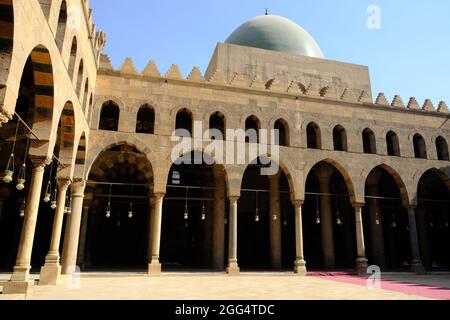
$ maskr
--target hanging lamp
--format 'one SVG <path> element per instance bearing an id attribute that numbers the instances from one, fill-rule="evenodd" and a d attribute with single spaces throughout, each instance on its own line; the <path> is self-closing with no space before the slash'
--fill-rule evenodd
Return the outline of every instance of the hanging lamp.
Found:
<path id="1" fill-rule="evenodd" d="M 319 207 L 319 194 L 316 194 L 316 223 L 317 225 L 321 224 L 321 221 Z"/>
<path id="2" fill-rule="evenodd" d="M 17 138 L 19 125 L 19 119 L 17 122 L 16 128 L 13 145 L 10 157 L 9 157 L 7 165 L 5 170 L 4 173 L 3 181 L 8 184 L 13 180 L 14 168 L 14 160 L 15 156 L 14 155 Z"/>
<path id="3" fill-rule="evenodd" d="M 337 210 L 336 214 L 337 220 L 336 218 L 336 223 L 338 226 L 342 226 L 343 224 L 343 222 L 341 218 L 339 207 L 339 199 L 337 193 L 336 196 L 336 210 Z"/>
<path id="4" fill-rule="evenodd" d="M 51 182 L 53 171 L 53 166 L 54 162 L 52 160 L 52 163 L 50 167 L 50 170 L 49 181 L 48 181 L 45 193 L 43 201 L 46 203 L 50 202 L 51 200 L 52 186 Z"/>
<path id="5" fill-rule="evenodd" d="M 134 185 L 132 185 L 132 196 L 131 201 L 129 205 L 128 212 L 128 218 L 131 219 L 133 218 L 133 203 L 134 189 Z"/>
<path id="6" fill-rule="evenodd" d="M 395 207 L 394 209 L 395 203 L 393 198 L 392 203 L 392 221 L 391 226 L 392 228 L 396 228 L 397 226 L 397 224 L 395 212 Z"/>
<path id="7" fill-rule="evenodd" d="M 20 214 L 19 214 L 22 219 L 25 215 L 26 205 L 26 200 L 24 199 L 20 208 Z"/>
<path id="8" fill-rule="evenodd" d="M 184 216 L 184 220 L 186 220 L 186 222 L 189 218 L 188 201 L 188 192 L 189 188 L 187 186 L 186 190 L 185 201 Z"/>
<path id="9" fill-rule="evenodd" d="M 257 224 L 260 220 L 259 206 L 258 191 L 256 191 L 256 203 L 255 218 L 255 222 L 257 222 Z"/>
<path id="10" fill-rule="evenodd" d="M 380 225 L 380 216 L 378 208 L 377 200 L 375 197 L 374 201 L 375 199 L 375 210 L 376 208 L 375 217 L 375 223 L 376 225 Z"/>
<path id="11" fill-rule="evenodd" d="M 111 216 L 111 196 L 112 188 L 112 184 L 110 184 L 110 187 L 108 201 L 106 211 L 106 218 L 110 218 Z"/>
<path id="12" fill-rule="evenodd" d="M 26 159 L 28 154 L 28 150 L 30 141 L 30 137 L 31 133 L 29 133 L 27 141 L 27 143 L 25 151 L 23 163 L 20 170 L 19 170 L 17 182 L 16 189 L 20 191 L 24 189 L 25 188 L 26 176 Z"/>
<path id="13" fill-rule="evenodd" d="M 202 211 L 201 220 L 204 221 L 206 220 L 206 210 L 204 202 L 202 206 Z"/>
<path id="14" fill-rule="evenodd" d="M 57 206 L 57 189 L 55 185 L 55 188 L 52 194 L 51 199 L 51 206 L 50 206 L 52 210 L 55 210 Z"/>

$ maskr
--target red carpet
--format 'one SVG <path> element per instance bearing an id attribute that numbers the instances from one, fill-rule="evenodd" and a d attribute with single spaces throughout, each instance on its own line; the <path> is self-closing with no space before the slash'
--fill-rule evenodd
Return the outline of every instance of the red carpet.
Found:
<path id="1" fill-rule="evenodd" d="M 423 297 L 440 300 L 450 300 L 450 289 L 442 288 L 433 286 L 388 280 L 381 280 L 380 285 L 380 289 L 403 293 L 411 295 Z M 368 284 L 367 278 L 363 277 L 349 275 L 348 273 L 335 273 L 317 272 L 313 272 L 309 274 L 309 276 L 318 277 L 328 280 L 351 284 L 363 286 L 367 286 Z"/>

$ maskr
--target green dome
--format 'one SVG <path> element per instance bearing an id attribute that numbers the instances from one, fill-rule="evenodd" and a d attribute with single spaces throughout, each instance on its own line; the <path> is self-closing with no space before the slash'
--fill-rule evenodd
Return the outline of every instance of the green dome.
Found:
<path id="1" fill-rule="evenodd" d="M 235 30 L 228 38 L 225 43 L 264 49 L 318 58 L 325 58 L 317 43 L 311 35 L 298 25 L 289 19 L 280 16 L 272 15 L 263 15 L 254 18 L 245 23 Z"/>

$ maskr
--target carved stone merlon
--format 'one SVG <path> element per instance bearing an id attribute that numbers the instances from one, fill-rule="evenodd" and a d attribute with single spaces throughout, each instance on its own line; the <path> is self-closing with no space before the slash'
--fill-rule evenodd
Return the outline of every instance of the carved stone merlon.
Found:
<path id="1" fill-rule="evenodd" d="M 127 57 L 123 63 L 120 68 L 120 72 L 124 74 L 139 74 L 136 68 L 133 60 L 129 57 Z"/>
<path id="2" fill-rule="evenodd" d="M 447 105 L 445 101 L 441 101 L 438 106 L 438 112 L 445 113 L 449 113 L 449 110 Z"/>
<path id="3" fill-rule="evenodd" d="M 183 78 L 183 76 L 180 70 L 178 65 L 173 63 L 167 72 L 164 76 L 166 78 L 182 80 Z"/>
<path id="4" fill-rule="evenodd" d="M 385 93 L 379 93 L 376 99 L 375 104 L 381 106 L 389 106 L 389 103 L 385 95 L 383 94 Z"/>
<path id="5" fill-rule="evenodd" d="M 151 60 L 147 65 L 143 71 L 143 75 L 153 77 L 161 77 L 161 74 L 157 66 L 155 61 Z"/>
<path id="6" fill-rule="evenodd" d="M 187 78 L 187 80 L 200 82 L 204 82 L 205 80 L 205 79 L 202 74 L 199 67 L 194 67 L 190 73 Z"/>
<path id="7" fill-rule="evenodd" d="M 415 110 L 419 110 L 420 108 L 420 107 L 416 99 L 417 98 L 411 97 L 408 103 L 407 108 L 408 109 Z"/>
<path id="8" fill-rule="evenodd" d="M 423 106 L 423 110 L 426 111 L 436 111 L 436 110 L 433 105 L 432 101 L 430 99 L 426 99 L 424 104 Z"/>
<path id="9" fill-rule="evenodd" d="M 255 76 L 251 82 L 250 87 L 256 89 L 265 89 L 265 84 L 261 79 L 256 76 Z"/>
<path id="10" fill-rule="evenodd" d="M 391 104 L 392 107 L 403 108 L 405 108 L 405 106 L 403 102 L 403 101 L 399 95 L 395 95 L 393 100 Z"/>
<path id="11" fill-rule="evenodd" d="M 345 88 L 340 98 L 342 99 L 340 100 L 355 102 L 359 100 L 355 97 L 355 96 L 352 90 L 348 88 Z"/>

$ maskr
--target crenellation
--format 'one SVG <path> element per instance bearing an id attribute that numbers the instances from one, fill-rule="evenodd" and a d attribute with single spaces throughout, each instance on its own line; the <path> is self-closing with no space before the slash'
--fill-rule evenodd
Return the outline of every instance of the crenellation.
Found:
<path id="1" fill-rule="evenodd" d="M 405 106 L 402 99 L 399 95 L 395 95 L 391 104 L 392 107 L 404 109 L 405 107 Z"/>
<path id="2" fill-rule="evenodd" d="M 436 111 L 432 102 L 430 99 L 426 99 L 423 106 L 422 110 L 427 111 Z"/>
<path id="3" fill-rule="evenodd" d="M 127 57 L 122 64 L 119 69 L 120 73 L 125 74 L 138 75 L 139 73 L 137 70 L 133 60 L 131 57 Z"/>
<path id="4" fill-rule="evenodd" d="M 147 65 L 144 69 L 142 73 L 144 76 L 155 77 L 161 77 L 161 74 L 154 60 L 150 60 Z"/>
<path id="5" fill-rule="evenodd" d="M 194 67 L 190 73 L 187 78 L 187 80 L 192 81 L 200 82 L 204 82 L 205 80 L 204 76 L 203 76 L 199 67 Z"/>
<path id="6" fill-rule="evenodd" d="M 421 109 L 415 97 L 411 97 L 408 103 L 407 108 L 407 109 L 412 110 L 419 110 Z"/>
<path id="7" fill-rule="evenodd" d="M 375 104 L 381 106 L 388 106 L 390 105 L 385 95 L 383 94 L 385 93 L 379 93 L 376 99 Z"/>
<path id="8" fill-rule="evenodd" d="M 438 106 L 438 107 L 437 111 L 443 113 L 449 113 L 449 109 L 445 101 L 441 101 Z"/>
<path id="9" fill-rule="evenodd" d="M 168 71 L 167 72 L 164 76 L 166 78 L 179 80 L 183 80 L 184 78 L 177 64 L 172 64 Z"/>

